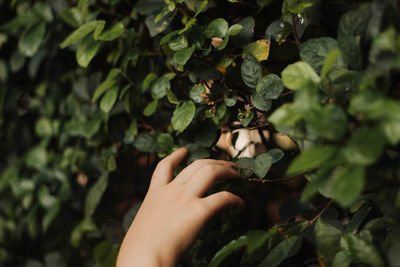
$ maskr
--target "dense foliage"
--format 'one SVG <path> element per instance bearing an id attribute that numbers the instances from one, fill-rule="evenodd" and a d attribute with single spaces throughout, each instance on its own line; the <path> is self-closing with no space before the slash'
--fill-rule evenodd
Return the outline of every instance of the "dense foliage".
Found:
<path id="1" fill-rule="evenodd" d="M 208 157 L 236 161 L 244 179 L 218 184 L 213 190 L 230 190 L 242 196 L 249 205 L 244 211 L 225 211 L 209 223 L 191 249 L 181 260 L 180 266 L 367 266 L 400 266 L 400 150 L 400 3 L 395 0 L 138 0 L 47 0 L 0 0 L 0 150 L 0 266 L 113 266 L 121 239 L 140 204 L 156 162 L 178 147 L 187 146 L 191 152 L 188 161 Z M 234 131 L 225 145 L 215 145 L 220 136 L 228 136 Z M 245 145 L 237 145 L 242 134 L 252 136 Z"/>

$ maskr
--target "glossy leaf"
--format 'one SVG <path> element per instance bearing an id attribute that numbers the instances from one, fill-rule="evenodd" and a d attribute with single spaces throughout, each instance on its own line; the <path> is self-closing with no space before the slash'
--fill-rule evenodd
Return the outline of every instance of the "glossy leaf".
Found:
<path id="1" fill-rule="evenodd" d="M 254 56 L 247 55 L 243 62 L 241 66 L 241 73 L 243 81 L 248 87 L 255 89 L 258 83 L 262 76 L 262 70 L 261 65 Z"/>
<path id="2" fill-rule="evenodd" d="M 179 132 L 183 132 L 189 124 L 190 124 L 194 117 L 196 108 L 194 103 L 191 101 L 186 101 L 188 102 L 183 102 L 181 105 L 177 106 L 175 110 L 171 119 L 171 124 L 174 130 L 176 130 Z"/>
<path id="3" fill-rule="evenodd" d="M 18 45 L 20 51 L 26 56 L 31 57 L 36 54 L 37 51 L 43 40 L 45 33 L 46 28 L 44 23 L 38 23 L 40 24 L 33 25 L 25 30 L 20 39 Z"/>
<path id="4" fill-rule="evenodd" d="M 315 87 L 319 84 L 320 80 L 319 76 L 316 73 L 312 67 L 305 62 L 299 62 L 289 65 L 282 71 L 282 80 L 284 85 L 288 88 L 292 90 L 297 90 L 307 88 L 311 88 Z"/>

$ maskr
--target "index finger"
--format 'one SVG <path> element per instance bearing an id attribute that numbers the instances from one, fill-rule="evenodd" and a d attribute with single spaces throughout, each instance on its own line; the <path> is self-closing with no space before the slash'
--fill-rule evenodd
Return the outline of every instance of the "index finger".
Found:
<path id="1" fill-rule="evenodd" d="M 173 172 L 178 165 L 182 162 L 187 155 L 188 153 L 188 149 L 184 147 L 182 147 L 160 161 L 157 166 L 153 174 L 151 181 L 150 187 L 158 186 L 167 184 L 171 181 L 173 176 Z"/>

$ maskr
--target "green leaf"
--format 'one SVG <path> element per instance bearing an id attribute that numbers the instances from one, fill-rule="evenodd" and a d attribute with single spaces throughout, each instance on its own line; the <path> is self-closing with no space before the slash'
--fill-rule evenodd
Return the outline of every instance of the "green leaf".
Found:
<path id="1" fill-rule="evenodd" d="M 88 35 L 91 32 L 95 30 L 100 25 L 105 25 L 105 21 L 101 20 L 95 20 L 97 21 L 92 21 L 87 23 L 83 25 L 73 32 L 60 44 L 60 48 L 65 48 L 77 42 Z"/>
<path id="2" fill-rule="evenodd" d="M 100 177 L 91 187 L 86 195 L 85 206 L 84 208 L 86 217 L 87 216 L 92 216 L 94 213 L 108 185 L 108 173 L 103 173 Z"/>
<path id="3" fill-rule="evenodd" d="M 135 147 L 140 150 L 144 152 L 155 152 L 159 150 L 157 141 L 158 135 L 154 133 L 144 133 L 146 134 L 139 135 L 135 141 L 134 144 Z"/>
<path id="4" fill-rule="evenodd" d="M 32 168 L 39 169 L 44 168 L 47 163 L 48 157 L 46 149 L 42 147 L 38 146 L 37 147 L 31 148 L 27 153 L 25 161 L 27 166 Z"/>
<path id="5" fill-rule="evenodd" d="M 145 90 L 149 88 L 150 88 L 151 84 L 157 79 L 157 75 L 154 73 L 149 73 L 145 78 L 142 83 L 142 89 Z"/>
<path id="6" fill-rule="evenodd" d="M 196 103 L 204 103 L 204 96 L 206 92 L 206 89 L 204 85 L 202 84 L 198 85 L 194 85 L 191 89 L 189 93 L 190 94 L 190 98 Z"/>
<path id="7" fill-rule="evenodd" d="M 346 225 L 344 233 L 346 234 L 351 233 L 353 233 L 358 230 L 360 226 L 364 221 L 364 220 L 368 214 L 369 214 L 372 209 L 372 207 L 367 206 L 369 205 L 363 205 L 365 204 L 365 200 L 360 201 L 361 202 L 363 206 L 357 211 L 351 219 L 349 223 Z M 354 205 L 350 208 L 353 209 Z M 353 211 L 351 210 L 350 210 L 351 212 Z"/>
<path id="8" fill-rule="evenodd" d="M 338 49 L 333 49 L 327 54 L 324 60 L 322 68 L 320 77 L 323 79 L 326 77 L 329 72 L 338 61 L 341 56 L 340 50 Z"/>
<path id="9" fill-rule="evenodd" d="M 92 102 L 96 102 L 104 92 L 105 92 L 111 88 L 114 87 L 115 83 L 115 81 L 111 79 L 107 79 L 99 85 L 96 89 L 93 96 L 92 101 Z"/>
<path id="10" fill-rule="evenodd" d="M 90 62 L 97 53 L 100 47 L 101 43 L 95 40 L 94 40 L 92 36 L 87 36 L 87 37 L 83 39 L 79 45 L 77 50 L 76 53 L 76 57 L 78 64 L 82 67 L 86 68 L 89 64 Z"/>
<path id="11" fill-rule="evenodd" d="M 188 47 L 188 43 L 187 38 L 183 35 L 178 35 L 178 36 L 174 38 L 170 41 L 168 43 L 169 48 L 174 51 L 177 51 L 181 49 L 186 48 Z"/>
<path id="12" fill-rule="evenodd" d="M 193 46 L 185 48 L 183 48 L 179 50 L 175 53 L 173 58 L 176 63 L 180 65 L 185 65 L 186 63 L 190 58 L 195 49 L 194 44 Z"/>
<path id="13" fill-rule="evenodd" d="M 270 149 L 267 153 L 271 156 L 272 160 L 272 164 L 273 164 L 281 160 L 284 156 L 285 155 L 283 151 L 280 149 L 274 148 L 276 149 Z"/>
<path id="14" fill-rule="evenodd" d="M 328 37 L 322 37 L 320 38 L 310 39 L 300 45 L 300 54 L 301 60 L 306 62 L 313 68 L 318 72 L 320 72 L 323 65 L 325 59 L 331 50 L 338 50 L 338 45 L 336 40 L 332 38 Z M 344 64 L 342 61 L 342 67 Z M 336 58 L 335 60 L 334 62 L 336 62 Z"/>
<path id="15" fill-rule="evenodd" d="M 246 236 L 242 236 L 237 239 L 232 241 L 220 249 L 214 256 L 208 265 L 208 267 L 215 267 L 219 266 L 222 261 L 231 254 L 240 249 L 246 246 L 248 241 Z"/>
<path id="16" fill-rule="evenodd" d="M 278 225 L 276 225 L 272 227 L 267 231 L 255 230 L 247 233 L 246 236 L 248 240 L 247 244 L 247 248 L 246 250 L 249 255 L 256 251 L 259 248 L 268 240 L 270 240 L 270 241 L 278 234 L 277 229 L 278 231 Z"/>
<path id="17" fill-rule="evenodd" d="M 255 21 L 253 17 L 245 17 L 245 18 L 238 22 L 239 25 L 243 26 L 243 28 L 240 32 L 240 33 L 234 36 L 232 36 L 231 41 L 232 45 L 239 48 L 243 48 L 243 47 L 251 42 L 253 38 L 255 25 Z"/>
<path id="18" fill-rule="evenodd" d="M 272 103 L 271 99 L 264 97 L 261 93 L 257 93 L 257 91 L 254 95 L 252 105 L 253 103 L 254 107 L 262 111 L 268 111 L 271 107 Z"/>
<path id="19" fill-rule="evenodd" d="M 160 41 L 160 46 L 161 46 L 171 41 L 174 37 L 178 35 L 179 31 L 180 30 L 176 30 L 176 31 L 171 32 L 162 37 Z"/>
<path id="20" fill-rule="evenodd" d="M 228 30 L 228 34 L 229 36 L 233 36 L 239 34 L 240 32 L 243 28 L 243 26 L 239 24 L 235 24 L 231 26 L 230 26 Z"/>
<path id="21" fill-rule="evenodd" d="M 173 137 L 170 134 L 166 133 L 162 133 L 164 134 L 160 134 L 157 139 L 158 146 L 162 152 L 168 152 L 172 150 L 174 143 Z"/>
<path id="22" fill-rule="evenodd" d="M 315 242 L 317 255 L 322 258 L 324 258 L 324 263 L 328 266 L 330 266 L 339 248 L 340 239 L 342 235 L 342 230 L 338 228 L 338 225 L 333 225 L 330 221 L 319 218 L 315 224 Z"/>
<path id="23" fill-rule="evenodd" d="M 65 9 L 61 11 L 60 15 L 63 21 L 73 27 L 79 27 L 80 23 L 81 25 L 82 18 L 81 13 L 79 9 L 75 7 L 72 8 L 66 9 Z"/>
<path id="24" fill-rule="evenodd" d="M 247 55 L 243 62 L 241 66 L 241 75 L 244 83 L 249 87 L 255 89 L 258 83 L 262 76 L 262 69 L 261 65 L 257 60 L 257 59 L 250 55 Z"/>
<path id="25" fill-rule="evenodd" d="M 346 251 L 339 251 L 335 256 L 333 262 L 332 267 L 348 267 L 351 263 L 353 259 L 350 253 Z"/>
<path id="26" fill-rule="evenodd" d="M 282 77 L 283 84 L 288 88 L 292 90 L 295 90 L 307 88 L 314 88 L 319 84 L 320 80 L 319 76 L 315 72 L 313 68 L 305 62 L 300 61 L 296 63 L 288 65 L 281 73 Z"/>
<path id="27" fill-rule="evenodd" d="M 171 119 L 171 124 L 173 129 L 178 131 L 179 132 L 183 132 L 189 124 L 190 124 L 194 117 L 196 108 L 194 103 L 191 101 L 187 101 L 180 104 L 182 105 L 177 106 L 175 110 Z"/>
<path id="28" fill-rule="evenodd" d="M 158 106 L 158 100 L 156 99 L 154 100 L 147 105 L 143 111 L 143 115 L 149 117 L 147 116 L 151 116 L 156 110 Z"/>
<path id="29" fill-rule="evenodd" d="M 333 104 L 328 104 L 317 109 L 310 113 L 309 117 L 307 121 L 307 128 L 310 133 L 316 136 L 324 138 L 331 141 L 336 141 L 341 140 L 344 136 L 347 129 L 347 117 L 345 113 L 342 108 Z"/>
<path id="30" fill-rule="evenodd" d="M 258 109 L 265 111 L 269 110 L 271 106 L 271 102 L 270 99 L 277 99 L 282 92 L 284 88 L 281 80 L 276 74 L 270 74 L 263 77 L 258 83 L 256 88 L 256 92 L 253 99 L 253 105 Z"/>
<path id="31" fill-rule="evenodd" d="M 271 166 L 273 162 L 272 161 L 272 157 L 271 155 L 267 153 L 264 153 L 259 155 L 254 159 L 253 166 L 254 172 L 257 176 L 261 178 L 265 177 Z"/>
<path id="32" fill-rule="evenodd" d="M 35 127 L 35 131 L 38 136 L 44 138 L 51 137 L 53 134 L 53 126 L 51 122 L 48 118 L 44 117 L 43 117 L 38 120 L 37 121 Z"/>
<path id="33" fill-rule="evenodd" d="M 314 3 L 312 2 L 300 2 L 294 5 L 286 7 L 290 12 L 296 14 L 301 13 L 303 12 L 305 8 L 313 6 Z"/>
<path id="34" fill-rule="evenodd" d="M 357 164 L 366 165 L 370 164 L 376 161 L 381 155 L 386 141 L 382 132 L 379 128 L 375 128 L 364 126 L 354 131 L 352 135 L 350 140 L 343 149 L 343 153 L 345 157 L 349 162 Z"/>
<path id="35" fill-rule="evenodd" d="M 31 57 L 36 54 L 37 51 L 43 40 L 45 33 L 46 28 L 44 23 L 39 23 L 27 28 L 22 35 L 19 41 L 18 46 L 20 51 L 26 56 Z"/>
<path id="36" fill-rule="evenodd" d="M 209 38 L 217 37 L 220 38 L 224 38 L 228 32 L 228 24 L 225 20 L 221 18 L 217 18 L 210 22 L 206 29 L 206 36 Z"/>
<path id="37" fill-rule="evenodd" d="M 333 178 L 332 187 L 332 192 L 337 202 L 343 206 L 347 207 L 355 201 L 357 200 L 364 186 L 365 178 L 365 168 L 361 166 L 349 166 L 344 168 L 338 172 L 336 174 Z"/>
<path id="38" fill-rule="evenodd" d="M 165 77 L 160 77 L 152 83 L 150 88 L 153 99 L 161 99 L 167 94 L 166 90 L 171 88 L 170 81 Z"/>
<path id="39" fill-rule="evenodd" d="M 351 234 L 347 234 L 341 238 L 340 244 L 343 249 L 343 247 L 347 248 L 351 255 L 358 261 L 366 264 L 370 264 L 374 266 L 384 266 L 384 263 L 376 247 L 369 241 L 360 236 Z"/>
<path id="40" fill-rule="evenodd" d="M 172 91 L 171 89 L 167 88 L 166 90 L 168 101 L 172 104 L 179 104 L 180 102 L 176 96 Z"/>
<path id="41" fill-rule="evenodd" d="M 329 145 L 324 145 L 322 146 L 317 146 L 307 150 L 303 152 L 293 160 L 287 172 L 290 176 L 292 174 L 305 172 L 316 168 L 321 166 L 325 162 L 328 160 L 336 153 L 337 149 L 335 146 Z"/>
<path id="42" fill-rule="evenodd" d="M 105 113 L 109 113 L 116 101 L 118 96 L 119 88 L 120 87 L 114 87 L 108 91 L 102 98 L 100 104 L 100 109 Z"/>
<path id="43" fill-rule="evenodd" d="M 122 22 L 118 22 L 112 26 L 112 28 L 102 33 L 98 38 L 99 40 L 106 41 L 112 41 L 121 36 L 125 31 L 124 25 Z"/>
<path id="44" fill-rule="evenodd" d="M 331 168 L 320 168 L 315 174 L 311 175 L 310 179 L 306 186 L 304 187 L 301 198 L 301 202 L 309 199 L 321 189 L 326 183 L 332 171 Z"/>
<path id="45" fill-rule="evenodd" d="M 245 52 L 247 55 L 247 53 L 251 55 L 259 61 L 267 60 L 269 55 L 270 45 L 270 41 L 268 40 L 262 39 L 251 43 L 245 48 Z"/>
<path id="46" fill-rule="evenodd" d="M 97 264 L 103 267 L 112 267 L 116 265 L 116 262 L 119 250 L 119 244 L 109 240 L 105 240 L 101 242 L 95 247 L 95 248 L 93 252 L 93 257 Z M 54 266 L 56 265 L 51 265 Z"/>
<path id="47" fill-rule="evenodd" d="M 262 267 L 275 267 L 277 266 L 283 261 L 287 258 L 292 256 L 295 255 L 300 248 L 301 237 L 296 235 L 288 238 L 286 238 L 282 241 L 268 253 L 268 254 L 261 262 L 259 266 Z"/>
<path id="48" fill-rule="evenodd" d="M 157 35 L 167 29 L 168 26 L 174 17 L 175 16 L 175 12 L 170 12 L 164 16 L 157 22 L 155 22 L 155 21 L 157 17 L 157 13 L 152 14 L 146 17 L 145 22 L 150 34 L 150 37 L 153 37 Z"/>

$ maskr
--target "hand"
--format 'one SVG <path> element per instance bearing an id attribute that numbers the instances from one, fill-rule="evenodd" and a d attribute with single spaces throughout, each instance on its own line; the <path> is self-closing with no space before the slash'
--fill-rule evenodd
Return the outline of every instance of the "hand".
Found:
<path id="1" fill-rule="evenodd" d="M 184 253 L 196 237 L 208 219 L 220 210 L 229 206 L 242 207 L 246 204 L 241 198 L 229 192 L 219 192 L 203 198 L 203 196 L 217 180 L 231 178 L 239 176 L 233 163 L 227 161 L 206 159 L 195 161 L 178 174 L 172 182 L 173 171 L 186 156 L 189 151 L 185 148 L 181 148 L 162 160 L 157 166 L 152 176 L 150 187 L 142 204 L 122 243 L 117 262 L 117 267 L 174 266 L 180 255 Z"/>

